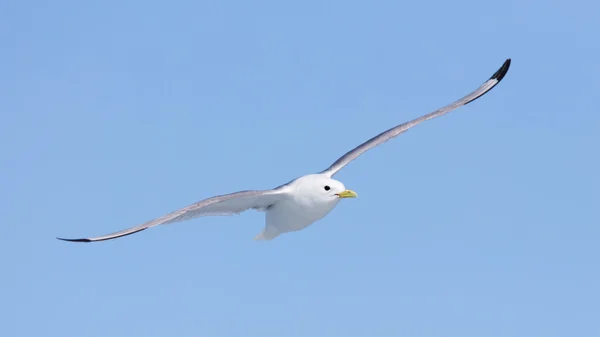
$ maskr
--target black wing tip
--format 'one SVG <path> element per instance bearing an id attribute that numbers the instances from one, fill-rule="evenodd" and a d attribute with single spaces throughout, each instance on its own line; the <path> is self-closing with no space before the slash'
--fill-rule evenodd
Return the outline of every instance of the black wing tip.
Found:
<path id="1" fill-rule="evenodd" d="M 124 234 L 116 236 L 103 238 L 101 239 L 90 239 L 88 238 L 74 239 L 56 238 L 63 241 L 74 242 L 94 242 L 110 240 L 140 232 L 149 228 L 141 228 L 141 229 Z"/>
<path id="2" fill-rule="evenodd" d="M 92 242 L 92 240 L 86 238 L 78 239 L 71 239 L 61 238 L 57 237 L 58 240 L 66 241 L 71 242 Z"/>
<path id="3" fill-rule="evenodd" d="M 504 63 L 490 78 L 490 80 L 494 79 L 498 81 L 499 82 L 504 78 L 508 71 L 510 67 L 511 62 L 511 58 L 508 58 Z"/>

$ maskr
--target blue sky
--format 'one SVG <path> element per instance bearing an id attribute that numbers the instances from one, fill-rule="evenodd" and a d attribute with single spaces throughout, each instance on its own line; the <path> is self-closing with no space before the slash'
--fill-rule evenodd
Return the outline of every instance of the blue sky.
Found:
<path id="1" fill-rule="evenodd" d="M 599 3 L 588 1 L 422 2 L 274 1 L 220 2 L 96 1 L 5 1 L 0 6 L 0 175 L 0 202 L 3 220 L 0 248 L 4 269 L 0 284 L 1 336 L 450 336 L 465 337 L 596 336 L 600 335 L 599 205 L 600 178 L 598 93 L 600 89 Z M 263 213 L 248 212 L 234 217 L 205 218 L 156 228 L 121 239 L 93 244 L 73 244 L 55 238 L 99 235 L 133 226 L 209 196 L 241 190 L 271 188 L 298 176 L 323 170 L 343 153 L 379 132 L 447 104 L 476 88 L 509 57 L 514 61 L 504 81 L 483 98 L 444 117 L 429 121 L 360 157 L 335 176 L 360 196 L 343 202 L 327 217 L 305 230 L 262 243 L 251 240 L 263 228 Z"/>

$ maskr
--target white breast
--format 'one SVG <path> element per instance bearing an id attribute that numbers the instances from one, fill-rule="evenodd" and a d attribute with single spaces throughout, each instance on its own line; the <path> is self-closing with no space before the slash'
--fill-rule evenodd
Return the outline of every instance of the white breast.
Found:
<path id="1" fill-rule="evenodd" d="M 266 239 L 271 239 L 285 232 L 297 231 L 305 228 L 326 215 L 336 206 L 339 200 L 335 200 L 327 203 L 319 203 L 310 199 L 294 196 L 278 202 L 269 208 L 266 213 L 266 225 L 264 235 Z"/>

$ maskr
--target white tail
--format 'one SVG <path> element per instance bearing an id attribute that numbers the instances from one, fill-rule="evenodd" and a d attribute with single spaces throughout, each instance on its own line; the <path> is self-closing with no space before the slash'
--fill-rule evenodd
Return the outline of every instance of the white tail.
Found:
<path id="1" fill-rule="evenodd" d="M 254 240 L 271 240 L 280 235 L 280 232 L 275 228 L 270 226 L 266 226 L 258 235 L 254 237 Z"/>

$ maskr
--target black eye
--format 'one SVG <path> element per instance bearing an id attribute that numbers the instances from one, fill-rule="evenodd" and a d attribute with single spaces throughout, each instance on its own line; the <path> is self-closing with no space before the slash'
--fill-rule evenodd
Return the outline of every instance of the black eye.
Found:
<path id="1" fill-rule="evenodd" d="M 326 185 L 324 188 L 327 192 L 328 191 L 330 190 L 330 187 Z"/>

